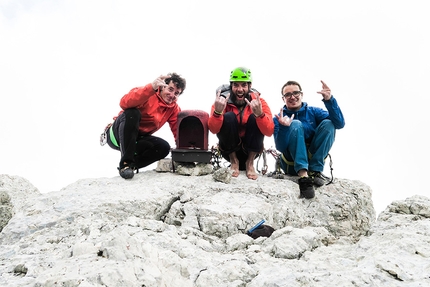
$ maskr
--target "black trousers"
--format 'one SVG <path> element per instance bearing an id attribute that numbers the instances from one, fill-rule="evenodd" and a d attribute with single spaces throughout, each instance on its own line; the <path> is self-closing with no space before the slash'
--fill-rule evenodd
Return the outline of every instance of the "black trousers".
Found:
<path id="1" fill-rule="evenodd" d="M 112 126 L 113 134 L 117 143 L 119 146 L 114 145 L 109 132 L 107 134 L 107 142 L 110 147 L 121 152 L 121 158 L 119 164 L 120 169 L 126 165 L 138 169 L 149 165 L 157 161 L 166 157 L 170 151 L 170 146 L 167 141 L 149 134 L 143 134 L 139 133 L 139 125 L 141 117 L 140 111 L 135 108 L 127 109 L 114 121 Z"/>
<path id="2" fill-rule="evenodd" d="M 245 129 L 245 136 L 241 138 L 239 135 L 239 125 L 236 116 L 233 112 L 228 112 L 224 114 L 223 123 L 220 131 L 217 135 L 219 141 L 219 145 L 223 158 L 229 161 L 229 155 L 235 151 L 239 161 L 239 170 L 246 170 L 245 163 L 248 157 L 248 152 L 254 152 L 261 153 L 264 147 L 263 140 L 264 142 L 264 136 L 259 129 L 257 125 L 255 116 L 251 115 L 248 119 Z"/>

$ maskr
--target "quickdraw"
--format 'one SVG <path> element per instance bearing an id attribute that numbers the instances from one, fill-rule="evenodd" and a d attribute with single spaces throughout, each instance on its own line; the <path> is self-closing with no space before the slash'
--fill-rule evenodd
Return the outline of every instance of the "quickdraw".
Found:
<path id="1" fill-rule="evenodd" d="M 280 160 L 281 153 L 280 153 L 277 151 L 273 149 L 268 149 L 267 152 L 271 154 L 274 158 L 276 162 L 275 165 L 275 172 L 280 173 L 281 173 Z"/>
<path id="2" fill-rule="evenodd" d="M 265 152 L 271 154 L 275 160 L 275 170 L 267 175 L 269 177 L 280 179 L 284 178 L 284 174 L 281 168 L 280 162 L 281 160 L 281 153 L 280 153 L 276 150 L 271 148 L 266 150 L 265 151 Z"/>
<path id="3" fill-rule="evenodd" d="M 218 143 L 216 146 L 212 146 L 211 149 L 212 154 L 210 162 L 215 170 L 221 168 L 221 162 L 223 159 L 221 152 L 219 148 Z"/>
<path id="4" fill-rule="evenodd" d="M 328 153 L 329 160 L 330 158 L 329 164 L 331 176 L 331 180 L 325 185 L 328 185 L 334 182 L 333 169 L 332 164 L 333 164 L 331 155 L 329 154 Z"/>
<path id="5" fill-rule="evenodd" d="M 264 148 L 263 151 L 258 157 L 257 162 L 257 171 L 263 175 L 265 175 L 267 172 L 268 168 L 267 161 L 266 151 Z M 262 156 L 263 158 L 263 167 L 261 171 L 259 169 L 259 163 Z"/>
<path id="6" fill-rule="evenodd" d="M 103 133 L 100 136 L 100 145 L 103 146 L 107 143 L 107 133 L 108 129 L 112 126 L 112 123 L 109 123 L 105 128 Z"/>

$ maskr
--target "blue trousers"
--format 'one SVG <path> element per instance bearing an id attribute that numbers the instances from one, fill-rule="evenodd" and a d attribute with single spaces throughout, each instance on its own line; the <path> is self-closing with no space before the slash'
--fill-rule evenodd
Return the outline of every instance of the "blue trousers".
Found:
<path id="1" fill-rule="evenodd" d="M 287 148 L 283 153 L 283 155 L 287 161 L 294 163 L 293 168 L 284 161 L 286 160 L 281 160 L 281 167 L 286 174 L 296 175 L 299 170 L 304 169 L 310 171 L 322 172 L 324 169 L 325 158 L 327 157 L 335 139 L 335 128 L 331 120 L 325 118 L 318 126 L 312 139 L 308 145 L 304 137 L 304 130 L 301 122 L 297 120 L 292 121 L 285 139 L 288 143 Z"/>

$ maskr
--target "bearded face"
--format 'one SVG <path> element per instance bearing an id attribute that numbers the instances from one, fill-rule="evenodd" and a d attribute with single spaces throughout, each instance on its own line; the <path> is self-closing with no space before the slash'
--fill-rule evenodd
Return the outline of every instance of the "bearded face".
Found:
<path id="1" fill-rule="evenodd" d="M 231 89 L 232 93 L 231 98 L 232 102 L 238 107 L 242 107 L 246 105 L 246 103 L 245 98 L 249 98 L 249 91 L 251 87 L 251 83 L 245 82 L 232 82 L 231 85 Z"/>

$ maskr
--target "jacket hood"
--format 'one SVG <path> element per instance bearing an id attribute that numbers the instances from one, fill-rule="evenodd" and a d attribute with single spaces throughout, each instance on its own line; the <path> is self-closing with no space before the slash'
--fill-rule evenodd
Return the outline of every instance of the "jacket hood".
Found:
<path id="1" fill-rule="evenodd" d="M 177 101 L 173 102 L 170 104 L 166 103 L 162 97 L 161 97 L 160 93 L 156 93 L 157 98 L 158 97 L 160 104 L 159 102 L 159 106 L 169 108 L 175 107 L 177 104 L 178 106 Z"/>

